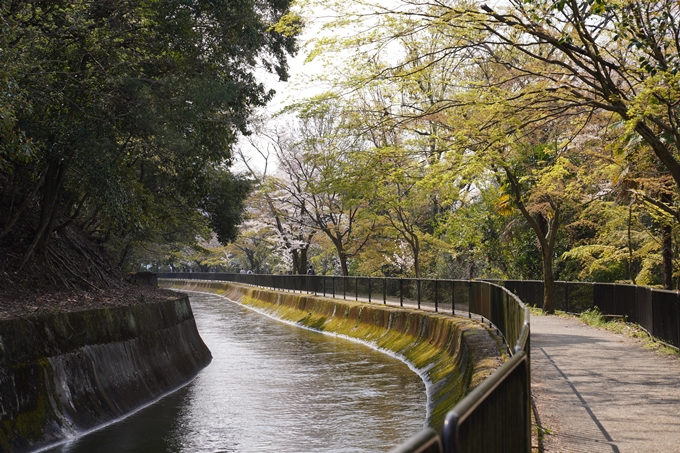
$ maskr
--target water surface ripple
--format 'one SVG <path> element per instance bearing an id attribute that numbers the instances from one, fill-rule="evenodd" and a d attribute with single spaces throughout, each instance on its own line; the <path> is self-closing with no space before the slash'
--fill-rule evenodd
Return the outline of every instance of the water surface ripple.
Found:
<path id="1" fill-rule="evenodd" d="M 53 453 L 256 452 L 340 452 L 354 453 L 387 451 L 422 428 L 425 417 L 426 396 L 424 383 L 407 365 L 392 357 L 355 342 L 303 329 L 274 320 L 218 296 L 190 293 L 191 303 L 201 336 L 213 354 L 213 361 L 190 384 L 126 418 L 99 430 L 48 450 Z"/>

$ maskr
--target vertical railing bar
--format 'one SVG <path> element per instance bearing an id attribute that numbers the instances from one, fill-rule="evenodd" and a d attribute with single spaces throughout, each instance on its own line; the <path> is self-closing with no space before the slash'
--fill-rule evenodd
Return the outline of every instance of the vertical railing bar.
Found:
<path id="1" fill-rule="evenodd" d="M 387 285 L 387 279 L 385 276 L 383 279 L 383 304 L 386 305 L 386 301 Z"/>
<path id="2" fill-rule="evenodd" d="M 595 287 L 598 286 L 594 283 L 593 282 L 592 287 L 593 287 L 591 293 L 591 307 L 589 308 L 594 309 L 595 307 Z"/>
<path id="3" fill-rule="evenodd" d="M 417 306 L 420 311 L 421 305 L 421 279 L 417 279 Z"/>
<path id="4" fill-rule="evenodd" d="M 370 304 L 371 302 L 371 279 L 369 275 L 368 280 L 368 300 Z"/>
<path id="5" fill-rule="evenodd" d="M 399 280 L 399 284 L 400 302 L 400 306 L 403 307 L 403 279 L 400 278 Z"/>
<path id="6" fill-rule="evenodd" d="M 439 280 L 435 280 L 434 282 L 435 288 L 435 293 L 434 297 L 435 301 L 435 312 L 438 312 L 438 300 L 439 296 L 438 285 Z"/>

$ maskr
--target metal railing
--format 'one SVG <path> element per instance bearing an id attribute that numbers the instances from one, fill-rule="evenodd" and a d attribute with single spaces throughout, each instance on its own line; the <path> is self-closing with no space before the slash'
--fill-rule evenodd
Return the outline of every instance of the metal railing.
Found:
<path id="1" fill-rule="evenodd" d="M 447 413 L 441 432 L 426 428 L 392 450 L 391 453 L 448 453 L 490 451 L 530 452 L 531 440 L 530 353 L 529 310 L 517 296 L 502 286 L 484 281 L 476 281 L 293 275 L 270 275 L 215 273 L 159 273 L 158 278 L 206 280 L 234 282 L 288 291 L 302 292 L 365 302 L 408 307 L 467 316 L 478 315 L 487 320 L 502 334 L 509 347 L 512 358 L 494 372 Z"/>
<path id="2" fill-rule="evenodd" d="M 348 300 L 365 301 L 392 305 L 407 306 L 438 311 L 445 311 L 452 314 L 469 313 L 469 293 L 473 282 L 457 280 L 414 279 L 402 278 L 350 277 L 333 276 L 301 275 L 234 274 L 229 273 L 159 273 L 157 278 L 174 278 L 216 280 L 247 284 L 289 291 L 301 292 Z"/>
<path id="3" fill-rule="evenodd" d="M 651 335 L 676 348 L 680 348 L 680 292 L 664 290 L 626 284 L 571 282 L 556 282 L 555 309 L 572 313 L 581 313 L 586 310 L 598 307 L 603 314 L 625 317 L 627 321 L 638 324 Z M 496 282 L 516 294 L 529 306 L 543 306 L 543 281 L 508 280 Z"/>

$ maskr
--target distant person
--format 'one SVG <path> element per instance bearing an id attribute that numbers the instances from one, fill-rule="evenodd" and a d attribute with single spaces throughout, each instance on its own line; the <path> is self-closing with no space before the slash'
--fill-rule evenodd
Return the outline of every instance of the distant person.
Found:
<path id="1" fill-rule="evenodd" d="M 307 274 L 310 275 L 315 275 L 315 272 L 312 266 L 313 265 L 310 265 L 308 271 L 307 269 Z"/>
<path id="2" fill-rule="evenodd" d="M 247 274 L 253 274 L 253 272 L 250 268 L 247 272 Z"/>
<path id="3" fill-rule="evenodd" d="M 246 273 L 245 269 L 241 268 L 239 273 L 241 274 L 245 274 Z"/>

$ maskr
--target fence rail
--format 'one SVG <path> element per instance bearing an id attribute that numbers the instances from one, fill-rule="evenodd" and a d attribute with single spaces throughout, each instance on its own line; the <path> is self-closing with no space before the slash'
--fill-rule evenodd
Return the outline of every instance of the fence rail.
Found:
<path id="1" fill-rule="evenodd" d="M 441 433 L 426 428 L 392 450 L 391 453 L 450 453 L 488 451 L 530 452 L 531 442 L 530 353 L 529 310 L 517 296 L 502 286 L 491 282 L 479 281 L 353 277 L 297 275 L 275 275 L 208 273 L 159 273 L 157 278 L 209 280 L 233 282 L 289 291 L 304 292 L 337 298 L 350 299 L 373 303 L 396 305 L 447 313 L 470 316 L 474 313 L 490 321 L 505 338 L 512 358 L 502 366 L 447 413 Z"/>
<path id="2" fill-rule="evenodd" d="M 676 348 L 680 348 L 680 292 L 624 284 L 574 282 L 556 282 L 555 308 L 566 312 L 577 313 L 598 307 L 603 314 L 622 316 L 628 321 L 638 324 L 651 335 Z M 541 306 L 543 302 L 543 281 L 506 280 L 494 282 L 504 286 L 510 291 L 518 295 L 520 299 L 530 306 Z"/>

